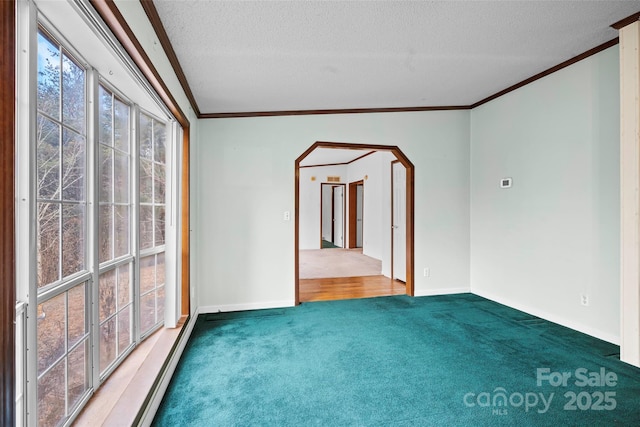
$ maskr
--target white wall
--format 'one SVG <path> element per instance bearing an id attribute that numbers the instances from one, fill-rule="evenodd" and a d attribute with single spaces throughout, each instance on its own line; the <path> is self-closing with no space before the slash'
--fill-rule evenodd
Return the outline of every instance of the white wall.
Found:
<path id="1" fill-rule="evenodd" d="M 619 97 L 618 50 L 616 46 L 475 109 L 471 112 L 471 288 L 473 292 L 522 310 L 616 343 L 619 338 Z M 501 177 L 513 177 L 513 187 L 507 190 L 498 188 Z M 581 306 L 581 294 L 588 294 L 589 306 Z"/>
<path id="2" fill-rule="evenodd" d="M 241 118 L 199 120 L 197 166 L 192 179 L 201 184 L 197 195 L 199 212 L 195 226 L 198 231 L 197 245 L 192 254 L 192 262 L 197 270 L 198 304 L 204 310 L 255 308 L 294 304 L 294 221 L 283 221 L 283 213 L 294 209 L 294 161 L 316 141 L 328 141 L 390 145 L 397 145 L 415 165 L 415 219 L 415 248 L 416 270 L 422 272 L 423 267 L 430 266 L 432 273 L 430 279 L 416 273 L 416 295 L 464 290 L 469 288 L 469 111 L 438 111 L 424 112 Z"/>
<path id="3" fill-rule="evenodd" d="M 391 152 L 379 151 L 347 165 L 324 166 L 300 169 L 300 249 L 320 249 L 320 188 L 322 183 L 326 182 L 327 176 L 340 176 L 343 184 L 364 180 L 364 216 L 363 239 L 363 253 L 376 259 L 382 260 L 382 273 L 390 277 L 391 237 L 391 188 L 390 184 L 391 174 L 390 162 L 396 159 Z M 345 201 L 348 205 L 348 184 L 345 188 L 347 195 Z M 346 220 L 347 228 L 344 236 L 348 236 L 349 225 Z M 310 180 L 315 176 L 315 181 Z"/>
<path id="4" fill-rule="evenodd" d="M 320 211 L 321 221 L 321 232 L 322 240 L 330 242 L 335 244 L 334 239 L 336 238 L 333 223 L 336 219 L 334 214 L 337 209 L 334 205 L 334 184 L 320 184 L 321 200 L 321 207 Z M 344 200 L 345 195 L 344 192 L 344 187 L 342 187 L 343 199 L 343 216 L 345 211 Z M 299 206 L 298 209 L 302 211 L 303 208 Z"/>
<path id="5" fill-rule="evenodd" d="M 321 214 L 320 210 L 321 192 L 321 183 L 327 183 L 327 176 L 337 176 L 341 177 L 341 183 L 345 184 L 347 175 L 347 165 L 335 165 L 331 166 L 300 168 L 300 195 L 299 206 L 300 212 L 299 227 L 299 248 L 303 250 L 310 249 L 320 249 L 320 230 Z M 315 177 L 315 181 L 311 181 L 311 177 Z M 329 205 L 332 199 L 329 196 Z"/>
<path id="6" fill-rule="evenodd" d="M 372 155 L 363 158 L 349 165 L 349 182 L 364 180 L 363 188 L 364 192 L 363 235 L 363 254 L 382 261 L 382 274 L 391 277 L 391 162 L 397 158 L 390 152 L 379 151 Z"/>

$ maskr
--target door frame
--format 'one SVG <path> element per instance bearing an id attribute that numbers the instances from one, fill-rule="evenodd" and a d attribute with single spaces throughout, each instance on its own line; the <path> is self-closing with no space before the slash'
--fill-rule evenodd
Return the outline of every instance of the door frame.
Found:
<path id="1" fill-rule="evenodd" d="M 397 146 L 367 144 L 343 143 L 335 142 L 317 141 L 301 154 L 295 161 L 294 167 L 295 185 L 295 199 L 294 220 L 295 224 L 294 241 L 294 296 L 296 305 L 300 305 L 299 288 L 299 247 L 300 225 L 300 163 L 312 152 L 317 148 L 355 149 L 360 150 L 367 149 L 377 151 L 385 151 L 390 152 L 406 167 L 406 277 L 406 283 L 407 295 L 414 296 L 415 291 L 414 286 L 414 213 L 415 202 L 414 189 L 414 165 Z"/>
<path id="2" fill-rule="evenodd" d="M 331 224 L 331 243 L 336 244 L 334 243 L 335 237 L 334 235 L 335 231 L 335 222 L 334 195 L 334 191 L 336 187 L 343 187 L 343 212 L 342 216 L 343 220 L 343 248 L 345 247 L 344 243 L 345 225 L 346 207 L 345 198 L 346 184 L 340 183 L 334 183 L 324 182 L 320 184 L 320 249 L 322 249 L 323 235 L 322 237 L 323 225 L 324 201 L 323 186 L 331 186 L 331 215 L 332 219 Z"/>
<path id="3" fill-rule="evenodd" d="M 363 208 L 363 224 L 364 222 L 364 180 L 361 180 L 349 183 L 348 202 L 348 206 L 349 210 L 348 215 L 349 226 L 348 239 L 348 248 L 357 248 L 357 186 L 363 186 L 363 202 L 362 200 Z"/>
<path id="4" fill-rule="evenodd" d="M 394 260 L 395 254 L 394 247 L 394 224 L 395 220 L 394 209 L 394 191 L 395 193 L 394 184 L 394 174 L 393 169 L 395 164 L 400 163 L 397 159 L 391 162 L 391 275 L 392 279 L 396 280 L 394 277 Z"/>
<path id="5" fill-rule="evenodd" d="M 335 246 L 337 246 L 335 241 L 336 235 L 335 236 L 336 224 L 336 208 L 335 204 L 336 200 L 336 189 L 342 188 L 342 210 L 341 214 L 342 230 L 342 244 L 341 248 L 345 248 L 345 234 L 346 222 L 345 218 L 346 214 L 346 184 L 333 184 L 331 191 L 331 199 L 332 207 L 331 211 L 332 219 L 332 241 L 331 243 Z"/>

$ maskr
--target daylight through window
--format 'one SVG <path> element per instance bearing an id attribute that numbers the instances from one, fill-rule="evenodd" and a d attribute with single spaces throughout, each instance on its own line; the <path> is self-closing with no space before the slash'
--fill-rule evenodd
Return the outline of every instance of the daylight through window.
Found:
<path id="1" fill-rule="evenodd" d="M 37 106 L 33 112 L 35 116 L 35 221 L 37 232 L 35 259 L 31 260 L 37 274 L 29 289 L 37 294 L 37 319 L 30 326 L 36 333 L 36 370 L 37 385 L 28 389 L 36 395 L 38 426 L 59 426 L 74 415 L 92 390 L 97 388 L 132 349 L 136 341 L 147 336 L 164 323 L 165 269 L 165 227 L 168 130 L 170 126 L 122 95 L 85 62 L 76 56 L 47 29 L 40 27 L 37 33 Z"/>

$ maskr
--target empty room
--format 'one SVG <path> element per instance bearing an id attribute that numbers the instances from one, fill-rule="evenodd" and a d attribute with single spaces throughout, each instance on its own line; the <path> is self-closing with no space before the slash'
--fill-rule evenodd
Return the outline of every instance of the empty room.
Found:
<path id="1" fill-rule="evenodd" d="M 6 0 L 0 3 L 3 56 L 0 82 L 2 103 L 0 283 L 2 426 L 176 425 L 637 425 L 640 409 L 640 1 L 429 1 Z"/>

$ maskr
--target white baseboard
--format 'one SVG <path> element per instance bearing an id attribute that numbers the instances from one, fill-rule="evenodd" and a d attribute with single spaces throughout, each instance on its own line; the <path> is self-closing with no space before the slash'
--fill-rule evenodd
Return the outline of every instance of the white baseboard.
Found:
<path id="1" fill-rule="evenodd" d="M 515 309 L 552 322 L 594 337 L 611 343 L 616 345 L 620 345 L 620 337 L 573 321 L 570 319 L 564 318 L 524 304 L 512 301 L 508 299 L 486 292 L 473 290 L 472 293 L 479 296 L 507 306 Z"/>
<path id="2" fill-rule="evenodd" d="M 462 287 L 460 288 L 449 288 L 427 289 L 415 289 L 414 294 L 416 297 L 427 296 L 445 295 L 452 294 L 468 293 L 471 292 L 469 287 Z"/>
<path id="3" fill-rule="evenodd" d="M 199 314 L 207 313 L 228 312 L 265 309 L 278 308 L 291 307 L 295 306 L 295 302 L 292 300 L 287 300 L 283 301 L 272 301 L 253 303 L 233 304 L 219 305 L 201 306 L 197 309 Z"/>
<path id="4" fill-rule="evenodd" d="M 198 311 L 197 308 L 194 315 L 190 316 L 188 323 L 184 327 L 185 329 L 181 336 L 177 347 L 170 360 L 157 388 L 155 389 L 151 398 L 145 409 L 139 425 L 146 427 L 150 426 L 155 416 L 175 370 L 193 329 L 198 317 Z"/>

